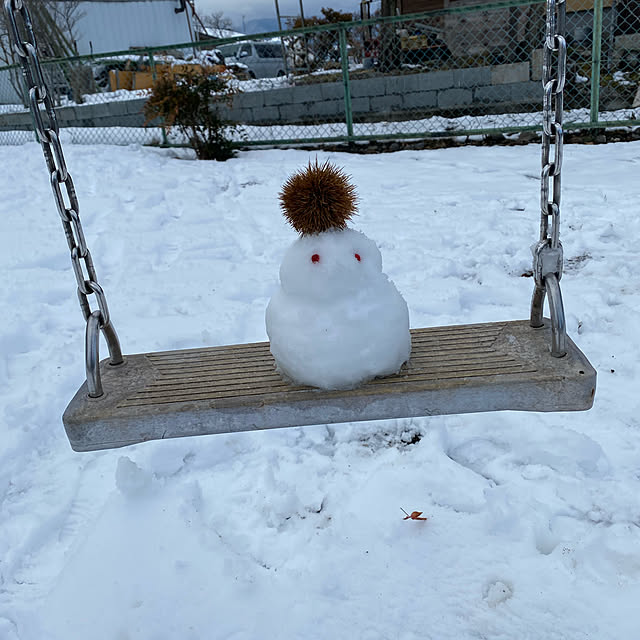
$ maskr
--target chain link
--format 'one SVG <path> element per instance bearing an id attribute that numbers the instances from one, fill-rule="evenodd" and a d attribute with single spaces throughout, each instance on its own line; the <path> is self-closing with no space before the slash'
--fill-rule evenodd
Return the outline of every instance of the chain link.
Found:
<path id="1" fill-rule="evenodd" d="M 79 303 L 86 322 L 95 322 L 98 314 L 98 324 L 107 338 L 112 364 L 118 364 L 123 361 L 117 337 L 111 324 L 107 302 L 103 289 L 99 284 L 93 261 L 87 245 L 79 214 L 79 205 L 74 185 L 67 168 L 59 136 L 59 127 L 50 93 L 47 89 L 38 55 L 37 45 L 31 19 L 23 0 L 4 0 L 4 9 L 7 16 L 13 43 L 13 50 L 20 60 L 28 91 L 30 107 L 49 173 L 56 206 L 61 219 L 71 256 L 72 265 L 76 280 Z M 88 296 L 94 295 L 99 310 L 92 311 Z M 97 386 L 92 395 L 102 395 L 98 377 Z M 23 41 L 20 26 L 26 37 Z M 21 17 L 21 26 L 17 18 Z"/>
<path id="2" fill-rule="evenodd" d="M 563 119 L 563 92 L 566 80 L 566 59 L 567 49 L 565 36 L 566 10 L 565 0 L 547 0 L 547 29 L 544 45 L 542 82 L 544 90 L 543 95 L 542 167 L 541 174 L 541 207 L 540 239 L 534 250 L 534 275 L 537 287 L 544 288 L 544 277 L 552 272 L 559 280 L 562 275 L 562 247 L 559 236 L 560 224 L 561 176 L 564 134 L 562 123 Z"/>
<path id="3" fill-rule="evenodd" d="M 533 248 L 533 271 L 535 286 L 531 308 L 531 327 L 544 327 L 543 314 L 544 300 L 548 290 L 552 330 L 552 341 L 551 352 L 554 357 L 561 357 L 566 354 L 566 331 L 564 311 L 559 282 L 562 275 L 563 263 L 563 251 L 559 232 L 560 226 L 561 176 L 563 157 L 564 132 L 563 127 L 563 93 L 566 80 L 567 48 L 565 36 L 566 16 L 566 0 L 547 0 L 546 33 L 543 50 L 543 68 L 542 72 L 543 98 L 542 163 L 540 206 L 541 216 L 539 241 Z"/>
<path id="4" fill-rule="evenodd" d="M 566 80 L 567 47 L 565 38 L 566 8 L 565 0 L 547 0 L 547 31 L 544 44 L 542 81 L 544 90 L 543 97 L 542 165 L 541 178 L 541 210 L 540 243 L 547 245 L 554 250 L 561 249 L 559 233 L 561 189 L 561 173 L 563 157 L 563 92 Z"/>
<path id="5" fill-rule="evenodd" d="M 32 22 L 27 9 L 22 0 L 4 0 L 4 7 L 9 19 L 10 31 L 13 38 L 13 49 L 20 61 L 28 87 L 30 105 L 37 133 L 40 139 L 50 177 L 55 202 L 60 215 L 71 254 L 72 265 L 76 278 L 82 311 L 86 321 L 92 313 L 87 296 L 94 294 L 101 314 L 101 326 L 108 324 L 110 320 L 104 292 L 98 283 L 97 275 L 86 242 L 79 214 L 79 205 L 72 179 L 68 171 L 59 137 L 59 128 L 52 101 L 46 86 L 37 48 Z M 21 25 L 28 40 L 23 40 L 20 34 Z M 19 24 L 18 17 L 22 18 L 22 25 Z"/>

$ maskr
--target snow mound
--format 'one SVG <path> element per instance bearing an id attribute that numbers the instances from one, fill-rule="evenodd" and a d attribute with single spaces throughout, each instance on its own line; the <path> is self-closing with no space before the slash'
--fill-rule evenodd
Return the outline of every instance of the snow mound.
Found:
<path id="1" fill-rule="evenodd" d="M 375 243 L 362 233 L 351 229 L 324 232 L 300 237 L 286 252 L 280 268 L 280 287 L 271 299 L 266 312 L 266 327 L 271 343 L 271 350 L 281 374 L 295 382 L 327 389 L 351 388 L 374 377 L 396 373 L 409 357 L 411 345 L 407 305 L 395 286 L 382 271 L 382 257 Z"/>
<path id="2" fill-rule="evenodd" d="M 135 497 L 145 495 L 150 489 L 152 485 L 152 478 L 151 473 L 142 469 L 127 456 L 121 456 L 118 461 L 115 477 L 117 487 L 122 494 L 129 497 Z"/>

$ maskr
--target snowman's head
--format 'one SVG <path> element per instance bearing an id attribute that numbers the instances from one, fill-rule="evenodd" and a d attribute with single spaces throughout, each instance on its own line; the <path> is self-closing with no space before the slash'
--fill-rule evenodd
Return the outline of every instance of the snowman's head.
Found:
<path id="1" fill-rule="evenodd" d="M 280 267 L 280 279 L 283 291 L 291 296 L 320 300 L 333 300 L 354 294 L 386 277 L 382 272 L 382 259 L 381 254 L 375 243 L 362 233 L 348 228 L 343 230 L 331 230 L 316 234 L 301 236 L 287 251 Z"/>

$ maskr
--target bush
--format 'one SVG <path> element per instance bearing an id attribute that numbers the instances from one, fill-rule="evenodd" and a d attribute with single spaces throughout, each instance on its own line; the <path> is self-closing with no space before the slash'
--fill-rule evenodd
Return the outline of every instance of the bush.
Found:
<path id="1" fill-rule="evenodd" d="M 179 74 L 169 70 L 163 71 L 155 82 L 144 108 L 146 124 L 159 118 L 163 127 L 178 129 L 188 140 L 199 159 L 224 161 L 236 155 L 229 135 L 238 127 L 221 117 L 219 106 L 230 103 L 237 90 L 230 86 L 229 78 L 217 73 L 213 68 L 195 65 L 192 69 L 182 67 Z"/>

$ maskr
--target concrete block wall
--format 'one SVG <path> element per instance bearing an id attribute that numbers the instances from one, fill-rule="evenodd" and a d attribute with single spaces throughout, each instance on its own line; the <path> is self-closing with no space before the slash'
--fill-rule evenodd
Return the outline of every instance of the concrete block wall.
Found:
<path id="1" fill-rule="evenodd" d="M 416 119 L 440 112 L 494 109 L 499 106 L 508 110 L 522 105 L 541 104 L 543 91 L 539 82 L 531 80 L 530 62 L 487 67 L 447 70 L 392 76 L 382 76 L 350 80 L 351 103 L 354 120 Z M 340 81 L 304 85 L 237 94 L 225 117 L 234 122 L 251 125 L 292 124 L 305 124 L 345 120 L 344 83 Z M 57 112 L 60 127 L 140 127 L 144 125 L 143 109 L 144 97 L 134 100 L 109 102 L 60 108 Z M 0 114 L 0 129 L 31 129 L 31 119 L 28 113 Z"/>
<path id="2" fill-rule="evenodd" d="M 468 110 L 475 107 L 482 109 L 492 106 L 517 106 L 542 103 L 541 83 L 532 81 L 529 61 L 488 67 L 446 70 L 395 76 L 384 76 L 350 80 L 350 87 L 352 112 L 355 120 L 361 119 L 380 120 L 391 118 L 427 116 L 442 110 Z M 345 120 L 344 85 L 342 81 L 297 86 L 256 93 L 237 94 L 227 115 L 231 121 L 248 124 L 300 124 L 331 120 Z"/>
<path id="3" fill-rule="evenodd" d="M 139 99 L 61 107 L 56 110 L 56 116 L 60 128 L 71 127 L 144 127 L 144 119 L 142 110 L 146 101 L 145 97 Z M 20 113 L 0 114 L 0 130 L 32 130 L 32 119 L 30 113 L 25 111 Z"/>

